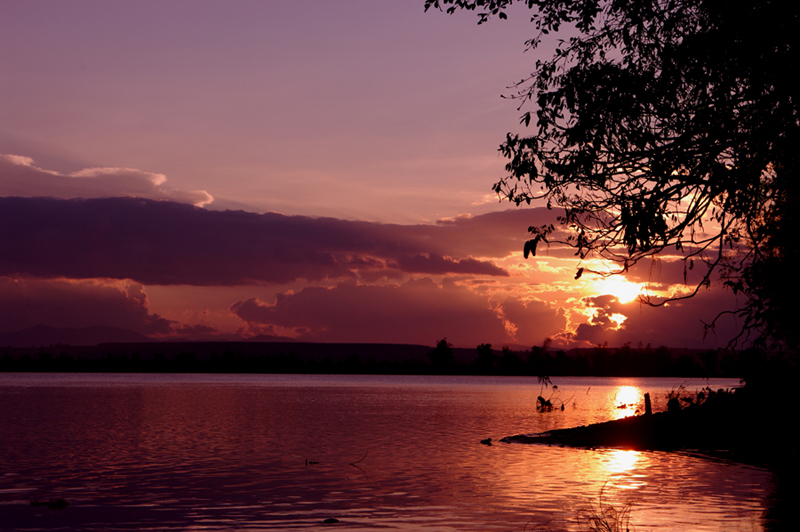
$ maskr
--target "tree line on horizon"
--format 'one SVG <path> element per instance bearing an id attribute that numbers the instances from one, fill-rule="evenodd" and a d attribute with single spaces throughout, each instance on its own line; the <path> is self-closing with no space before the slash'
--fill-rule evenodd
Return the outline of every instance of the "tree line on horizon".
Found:
<path id="1" fill-rule="evenodd" d="M 729 377 L 742 378 L 777 369 L 784 357 L 753 349 L 737 351 L 712 350 L 693 352 L 649 345 L 634 347 L 628 344 L 613 349 L 603 344 L 591 349 L 575 350 L 549 349 L 549 341 L 525 351 L 512 350 L 507 346 L 496 352 L 490 344 L 484 343 L 477 346 L 473 356 L 466 356 L 462 348 L 457 358 L 455 348 L 443 338 L 425 357 L 411 356 L 395 360 L 384 360 L 353 354 L 335 357 L 302 355 L 290 347 L 278 352 L 245 352 L 234 347 L 204 353 L 185 345 L 176 351 L 156 351 L 151 354 L 107 352 L 103 355 L 94 356 L 74 350 L 67 352 L 57 346 L 50 348 L 7 349 L 0 358 L 0 372 L 97 372 L 148 373 L 347 374 L 546 376 L 690 377 L 695 378 Z"/>

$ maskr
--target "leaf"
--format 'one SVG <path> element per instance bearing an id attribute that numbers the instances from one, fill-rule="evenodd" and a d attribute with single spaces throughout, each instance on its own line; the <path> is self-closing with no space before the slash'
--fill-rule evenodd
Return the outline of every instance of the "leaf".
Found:
<path id="1" fill-rule="evenodd" d="M 536 248 L 541 237 L 537 236 L 536 238 L 529 240 L 525 243 L 523 251 L 525 260 L 532 254 L 534 257 L 536 253 Z"/>

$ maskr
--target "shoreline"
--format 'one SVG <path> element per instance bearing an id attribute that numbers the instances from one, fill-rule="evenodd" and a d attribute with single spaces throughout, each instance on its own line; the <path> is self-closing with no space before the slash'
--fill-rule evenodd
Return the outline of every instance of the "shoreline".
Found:
<path id="1" fill-rule="evenodd" d="M 692 405 L 680 409 L 630 417 L 582 426 L 560 429 L 534 434 L 519 434 L 502 438 L 499 442 L 570 447 L 589 449 L 602 448 L 644 451 L 684 451 L 771 469 L 781 469 L 798 464 L 797 442 L 791 427 L 772 412 L 761 410 L 752 403 L 748 393 L 741 389 L 738 393 L 720 396 L 719 400 L 700 405 Z"/>

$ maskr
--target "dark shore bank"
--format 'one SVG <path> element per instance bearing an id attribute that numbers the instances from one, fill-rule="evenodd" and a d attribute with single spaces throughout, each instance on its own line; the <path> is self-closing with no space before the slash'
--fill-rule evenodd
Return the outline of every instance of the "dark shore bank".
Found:
<path id="1" fill-rule="evenodd" d="M 792 416 L 785 401 L 781 400 L 775 405 L 771 398 L 765 398 L 753 387 L 727 391 L 705 390 L 700 397 L 676 398 L 669 411 L 630 417 L 591 425 L 551 431 L 539 434 L 507 436 L 501 442 L 567 446 L 585 448 L 614 448 L 634 450 L 683 451 L 696 451 L 756 465 L 769 466 L 777 461 L 782 464 L 797 460 L 797 437 L 795 433 L 796 416 Z"/>

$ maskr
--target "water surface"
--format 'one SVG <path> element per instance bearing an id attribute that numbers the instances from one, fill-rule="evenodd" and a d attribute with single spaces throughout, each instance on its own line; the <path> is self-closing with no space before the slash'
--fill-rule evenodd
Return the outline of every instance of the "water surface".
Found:
<path id="1" fill-rule="evenodd" d="M 542 388 L 536 378 L 391 376 L 42 374 L 0 374 L 0 530 L 291 530 L 320 527 L 327 518 L 337 518 L 339 530 L 531 530 L 582 530 L 579 518 L 598 501 L 619 507 L 632 503 L 632 521 L 638 530 L 762 530 L 763 502 L 770 490 L 771 473 L 759 468 L 678 453 L 590 450 L 507 444 L 482 445 L 479 440 L 586 424 L 633 414 L 641 405 L 642 393 L 650 392 L 656 410 L 663 409 L 670 388 L 735 387 L 736 380 L 552 378 L 558 389 Z M 63 511 L 29 506 L 30 500 L 45 501 L 61 497 L 71 503 Z M 535 400 L 540 393 L 565 409 L 536 413 Z"/>

